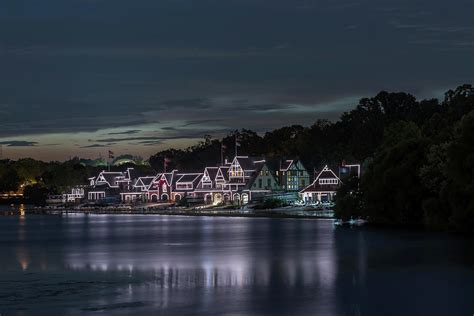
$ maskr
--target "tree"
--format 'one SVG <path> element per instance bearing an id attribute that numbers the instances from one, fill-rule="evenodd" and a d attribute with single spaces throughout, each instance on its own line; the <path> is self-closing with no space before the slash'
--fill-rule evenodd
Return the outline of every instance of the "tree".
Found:
<path id="1" fill-rule="evenodd" d="M 450 222 L 456 230 L 466 232 L 474 232 L 474 111 L 472 111 L 461 120 L 456 128 L 454 141 L 450 145 L 448 149 L 448 159 L 446 172 L 449 184 L 446 189 L 446 195 L 448 203 L 452 210 Z"/>
<path id="2" fill-rule="evenodd" d="M 34 184 L 32 185 L 26 186 L 24 190 L 24 194 L 25 200 L 26 198 L 28 202 L 33 204 L 42 206 L 46 204 L 46 200 L 49 192 L 47 188 L 46 188 L 42 185 L 38 184 Z"/>
<path id="3" fill-rule="evenodd" d="M 424 222 L 421 202 L 426 194 L 424 187 L 420 184 L 419 171 L 428 147 L 428 141 L 422 137 L 419 128 L 412 122 L 400 122 L 386 129 L 384 142 L 362 180 L 361 186 L 363 191 L 364 215 L 375 223 L 401 225 L 420 225 Z"/>
<path id="4" fill-rule="evenodd" d="M 20 185 L 20 178 L 17 173 L 16 170 L 10 167 L 5 170 L 0 178 L 0 192 L 3 192 L 16 191 L 19 189 Z"/>
<path id="5" fill-rule="evenodd" d="M 362 207 L 363 207 L 359 189 L 360 181 L 358 177 L 351 177 L 345 181 L 337 191 L 336 198 L 336 205 L 334 210 L 336 218 L 341 219 L 345 221 L 353 218 L 357 218 L 363 216 Z"/>

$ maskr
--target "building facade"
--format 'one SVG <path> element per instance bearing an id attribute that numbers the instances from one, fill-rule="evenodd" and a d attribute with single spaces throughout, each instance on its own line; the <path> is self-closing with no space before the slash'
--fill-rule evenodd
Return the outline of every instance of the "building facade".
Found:
<path id="1" fill-rule="evenodd" d="M 340 178 L 326 165 L 318 174 L 315 178 L 313 182 L 308 186 L 299 192 L 300 198 L 304 201 L 308 203 L 315 202 L 329 202 L 334 201 L 336 194 L 337 190 L 341 184 Z"/>
<path id="2" fill-rule="evenodd" d="M 298 191 L 310 184 L 310 179 L 311 177 L 309 172 L 299 160 L 285 160 L 280 163 L 280 167 L 278 171 L 278 176 L 281 188 L 287 191 Z"/>

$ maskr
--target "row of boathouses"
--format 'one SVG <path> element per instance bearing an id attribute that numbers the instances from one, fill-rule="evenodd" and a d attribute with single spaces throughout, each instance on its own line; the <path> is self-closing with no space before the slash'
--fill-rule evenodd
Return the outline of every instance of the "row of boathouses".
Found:
<path id="1" fill-rule="evenodd" d="M 62 198 L 69 202 L 86 201 L 104 201 L 122 203 L 178 203 L 184 201 L 205 204 L 233 204 L 244 205 L 254 201 L 260 201 L 266 198 L 277 198 L 291 200 L 299 199 L 308 202 L 323 201 L 333 201 L 338 188 L 342 183 L 343 179 L 353 175 L 360 176 L 360 165 L 341 164 L 336 172 L 327 166 L 311 174 L 298 159 L 281 161 L 277 170 L 273 170 L 265 159 L 242 156 L 236 156 L 230 161 L 225 161 L 222 165 L 207 167 L 201 172 L 181 172 L 177 170 L 154 174 L 141 174 L 133 168 L 128 168 L 123 172 L 107 171 L 102 171 L 97 176 L 90 178 L 87 186 L 74 188 L 71 193 L 65 194 Z"/>

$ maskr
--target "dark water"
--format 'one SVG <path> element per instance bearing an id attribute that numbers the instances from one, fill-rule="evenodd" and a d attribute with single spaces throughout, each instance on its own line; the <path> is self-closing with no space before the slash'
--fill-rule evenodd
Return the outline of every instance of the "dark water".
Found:
<path id="1" fill-rule="evenodd" d="M 272 315 L 474 315 L 474 240 L 451 235 L 403 231 L 340 229 L 334 230 L 331 221 L 156 216 L 28 216 L 24 217 L 0 217 L 0 315 Z"/>

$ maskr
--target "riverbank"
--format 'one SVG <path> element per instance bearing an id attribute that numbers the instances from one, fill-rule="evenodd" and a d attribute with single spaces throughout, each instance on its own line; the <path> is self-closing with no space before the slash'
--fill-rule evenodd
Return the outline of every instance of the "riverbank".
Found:
<path id="1" fill-rule="evenodd" d="M 288 208 L 266 209 L 261 210 L 247 209 L 203 208 L 174 208 L 169 207 L 159 208 L 146 207 L 140 208 L 118 207 L 90 208 L 53 208 L 47 207 L 41 208 L 36 207 L 32 208 L 16 209 L 2 211 L 3 215 L 40 214 L 58 215 L 69 214 L 87 214 L 128 215 L 132 214 L 147 215 L 167 215 L 190 216 L 236 217 L 257 217 L 280 218 L 294 218 L 317 219 L 332 219 L 334 215 L 332 210 L 306 210 L 299 208 Z"/>
<path id="2" fill-rule="evenodd" d="M 156 215 L 169 215 L 192 216 L 203 216 L 226 217 L 258 217 L 281 218 L 309 218 L 332 219 L 333 215 L 332 211 L 287 211 L 279 209 L 257 210 L 247 210 L 211 209 L 195 209 L 191 210 L 185 209 L 140 209 L 136 210 L 118 209 L 95 209 L 81 210 L 70 209 L 66 210 L 43 210 L 45 214 L 110 214 L 114 215 L 127 214 Z"/>

